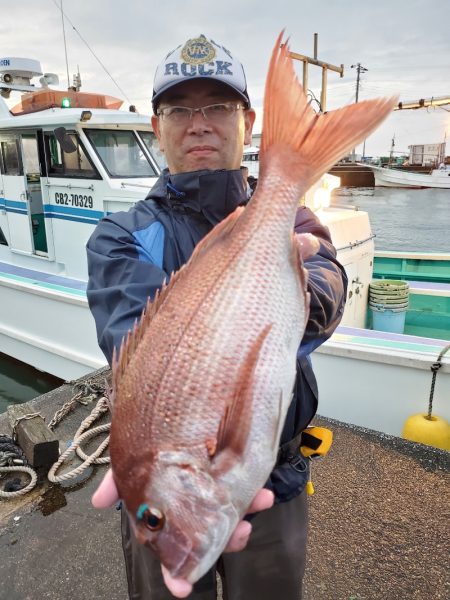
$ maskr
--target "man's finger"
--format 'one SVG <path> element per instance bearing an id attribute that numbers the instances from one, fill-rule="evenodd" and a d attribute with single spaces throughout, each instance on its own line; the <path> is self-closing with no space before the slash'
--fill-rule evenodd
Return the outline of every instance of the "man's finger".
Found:
<path id="1" fill-rule="evenodd" d="M 192 591 L 192 585 L 188 582 L 186 580 L 173 578 L 165 567 L 161 565 L 164 581 L 167 587 L 174 597 L 179 598 L 184 598 L 188 596 Z"/>
<path id="2" fill-rule="evenodd" d="M 273 492 L 265 488 L 260 490 L 251 504 L 248 510 L 248 514 L 259 512 L 268 509 L 272 507 L 274 503 L 274 496 Z"/>
<path id="3" fill-rule="evenodd" d="M 251 524 L 247 521 L 240 521 L 233 533 L 224 550 L 224 552 L 237 552 L 243 550 L 247 544 L 251 533 L 252 528 Z"/>
<path id="4" fill-rule="evenodd" d="M 295 234 L 294 239 L 297 246 L 297 250 L 302 260 L 306 260 L 318 252 L 320 248 L 320 243 L 317 237 L 312 234 L 308 233 L 302 234 Z"/>
<path id="5" fill-rule="evenodd" d="M 250 523 L 244 520 L 238 524 L 229 541 L 224 551 L 227 552 L 235 552 L 243 550 L 247 544 L 251 533 L 252 527 Z M 262 511 L 271 508 L 274 503 L 274 495 L 272 491 L 265 489 L 261 489 L 256 496 L 248 510 L 248 514 Z"/>
<path id="6" fill-rule="evenodd" d="M 118 491 L 113 478 L 113 474 L 111 469 L 108 469 L 102 481 L 92 497 L 92 503 L 95 508 L 107 508 L 113 506 L 119 499 Z"/>

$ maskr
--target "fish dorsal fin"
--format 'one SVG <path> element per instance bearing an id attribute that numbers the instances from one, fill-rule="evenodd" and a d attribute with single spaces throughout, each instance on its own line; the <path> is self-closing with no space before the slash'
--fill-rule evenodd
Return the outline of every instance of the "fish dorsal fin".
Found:
<path id="1" fill-rule="evenodd" d="M 149 297 L 140 319 L 135 321 L 134 325 L 123 338 L 119 352 L 114 347 L 112 362 L 112 394 L 109 398 L 114 399 L 114 393 L 131 359 L 151 322 L 158 311 L 163 304 L 170 290 L 176 282 L 180 271 L 172 276 L 168 284 L 164 281 L 162 286 L 156 293 L 153 300 Z"/>
<path id="2" fill-rule="evenodd" d="M 239 368 L 237 380 L 232 399 L 225 410 L 218 429 L 216 452 L 213 464 L 213 469 L 216 474 L 222 474 L 230 469 L 240 458 L 245 451 L 251 427 L 253 412 L 253 399 L 254 375 L 262 346 L 273 325 L 268 324 L 261 332 L 249 350 L 245 360 Z"/>
<path id="3" fill-rule="evenodd" d="M 235 211 L 222 221 L 215 226 L 196 246 L 188 263 L 180 268 L 176 273 L 172 274 L 168 284 L 164 282 L 162 288 L 157 291 L 153 300 L 149 298 L 139 321 L 136 321 L 133 327 L 124 338 L 121 345 L 119 353 L 114 349 L 112 362 L 113 380 L 113 390 L 117 389 L 117 387 L 131 359 L 151 322 L 158 311 L 164 303 L 168 295 L 172 290 L 178 281 L 182 280 L 188 271 L 187 267 L 212 246 L 228 235 L 233 229 L 245 207 L 237 207 Z"/>

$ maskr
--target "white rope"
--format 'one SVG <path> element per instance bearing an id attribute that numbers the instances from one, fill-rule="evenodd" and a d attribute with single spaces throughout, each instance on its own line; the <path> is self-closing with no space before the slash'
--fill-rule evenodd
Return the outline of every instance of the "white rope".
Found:
<path id="1" fill-rule="evenodd" d="M 75 434 L 74 441 L 77 441 L 81 436 L 99 416 L 108 411 L 108 405 L 105 397 L 101 397 L 96 406 L 88 417 L 84 420 Z M 110 464 L 110 457 L 97 457 L 91 464 Z M 79 444 L 76 449 L 77 454 L 83 461 L 87 461 L 89 457 L 83 450 Z M 98 427 L 91 430 L 93 431 L 97 431 Z"/>
<path id="2" fill-rule="evenodd" d="M 16 466 L 4 467 L 0 467 L 0 473 L 13 472 L 22 472 L 26 473 L 30 476 L 31 480 L 27 486 L 17 491 L 7 492 L 3 490 L 0 490 L 0 498 L 11 499 L 23 495 L 32 490 L 35 486 L 37 482 L 37 476 L 35 472 L 32 468 L 24 466 L 20 466 Z"/>
<path id="3" fill-rule="evenodd" d="M 73 442 L 52 466 L 48 474 L 49 481 L 56 483 L 69 480 L 78 476 L 92 464 L 107 464 L 111 461 L 109 457 L 100 457 L 109 445 L 109 434 L 91 455 L 87 455 L 81 448 L 81 444 L 99 434 L 110 431 L 110 423 L 98 426 L 88 431 L 88 429 L 95 420 L 109 409 L 106 398 L 102 396 L 89 416 L 83 421 L 75 434 Z M 30 474 L 31 480 L 27 486 L 14 492 L 6 492 L 0 489 L 0 498 L 11 499 L 25 494 L 35 487 L 37 480 L 37 475 L 31 467 L 18 466 L 0 466 L 0 478 L 2 473 L 18 471 Z M 80 392 L 62 407 L 54 416 L 48 428 L 53 429 L 59 423 L 61 419 L 69 413 L 78 402 L 85 404 L 82 399 L 82 392 Z M 85 462 L 63 475 L 57 476 L 56 472 L 70 455 L 75 452 Z M 15 428 L 20 420 L 33 418 L 40 413 L 33 413 L 19 418 L 15 424 Z"/>
<path id="4" fill-rule="evenodd" d="M 47 475 L 48 479 L 53 483 L 58 483 L 63 481 L 67 481 L 78 476 L 93 464 L 107 464 L 111 461 L 109 457 L 101 457 L 101 454 L 105 451 L 109 444 L 109 435 L 91 455 L 87 455 L 81 448 L 81 444 L 87 440 L 99 434 L 110 430 L 110 423 L 88 430 L 91 424 L 100 416 L 108 411 L 108 405 L 105 397 L 101 397 L 88 417 L 84 419 L 74 436 L 72 444 L 62 453 L 57 462 L 53 464 Z M 70 471 L 61 475 L 56 475 L 57 470 L 61 467 L 65 460 L 75 452 L 83 461 L 83 463 Z"/>
<path id="5" fill-rule="evenodd" d="M 48 479 L 53 483 L 57 483 L 71 479 L 78 476 L 92 464 L 103 452 L 107 447 L 109 443 L 109 436 L 102 442 L 94 453 L 87 457 L 87 459 L 80 465 L 71 471 L 59 476 L 56 475 L 56 472 L 66 459 L 86 440 L 100 433 L 109 431 L 110 427 L 109 423 L 88 431 L 87 431 L 76 440 L 74 440 L 70 447 L 61 455 L 57 462 L 53 465 L 48 473 Z"/>

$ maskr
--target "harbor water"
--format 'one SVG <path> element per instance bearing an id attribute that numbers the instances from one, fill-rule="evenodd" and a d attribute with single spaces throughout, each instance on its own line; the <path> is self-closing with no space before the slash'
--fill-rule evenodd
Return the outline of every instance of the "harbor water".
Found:
<path id="1" fill-rule="evenodd" d="M 14 359 L 4 354 L 0 353 L 0 413 L 4 412 L 9 404 L 25 402 L 60 386 L 64 381 L 47 373 L 44 373 L 32 367 Z"/>
<path id="2" fill-rule="evenodd" d="M 450 189 L 407 189 L 380 187 L 354 188 L 349 187 L 344 187 L 333 190 L 332 204 L 342 205 L 347 204 L 368 212 L 375 237 L 375 250 L 380 250 L 415 252 L 450 253 Z"/>
<path id="3" fill-rule="evenodd" d="M 426 189 L 420 190 L 385 188 L 349 188 L 342 187 L 333 191 L 332 203 L 338 205 L 351 205 L 369 213 L 375 240 L 375 249 L 380 250 L 430 252 L 450 253 L 450 190 L 438 189 Z M 31 368 L 0 354 L 0 413 L 6 410 L 7 404 L 23 402 L 57 387 L 62 383 L 59 379 Z"/>

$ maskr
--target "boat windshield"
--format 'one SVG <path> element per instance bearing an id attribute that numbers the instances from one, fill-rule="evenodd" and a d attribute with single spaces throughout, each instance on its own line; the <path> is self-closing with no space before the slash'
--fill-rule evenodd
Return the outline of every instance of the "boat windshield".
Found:
<path id="1" fill-rule="evenodd" d="M 157 173 L 144 152 L 133 130 L 119 130 L 85 129 L 84 131 L 111 178 L 135 178 L 156 177 Z"/>
<path id="2" fill-rule="evenodd" d="M 139 135 L 142 139 L 146 147 L 155 159 L 157 162 L 161 170 L 167 167 L 166 159 L 164 154 L 159 148 L 159 144 L 155 134 L 153 132 L 145 131 L 138 131 Z"/>

